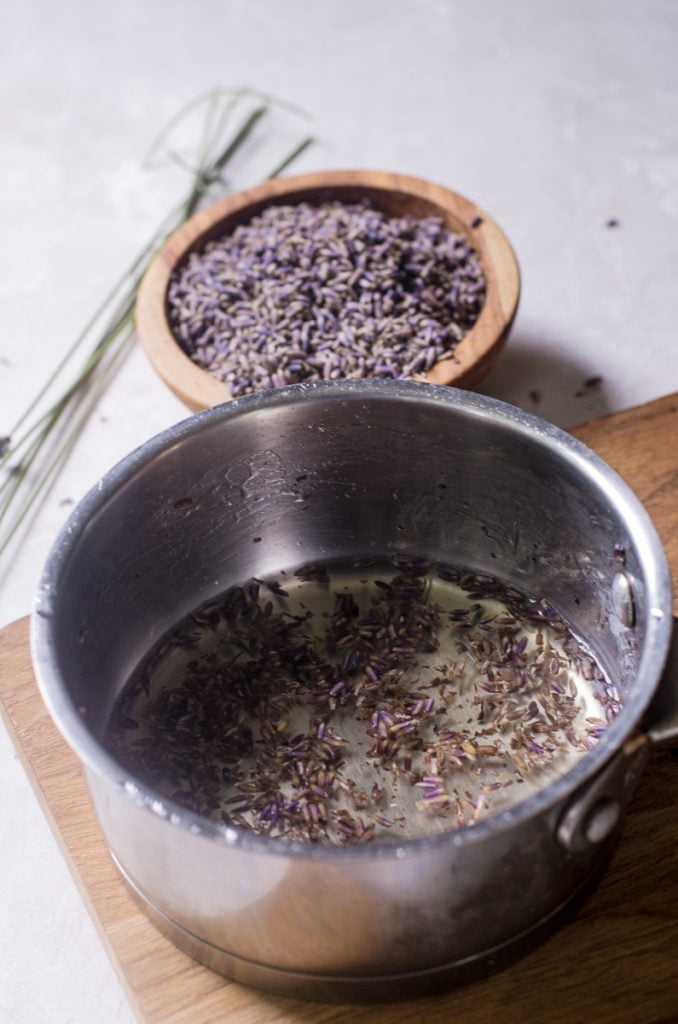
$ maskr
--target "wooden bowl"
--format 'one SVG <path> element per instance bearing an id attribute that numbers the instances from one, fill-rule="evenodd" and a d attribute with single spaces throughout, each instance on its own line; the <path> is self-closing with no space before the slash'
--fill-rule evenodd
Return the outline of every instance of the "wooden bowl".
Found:
<path id="1" fill-rule="evenodd" d="M 478 253 L 485 274 L 487 291 L 484 306 L 474 326 L 456 347 L 454 356 L 437 362 L 425 376 L 429 382 L 466 387 L 475 386 L 488 372 L 503 347 L 516 312 L 520 290 L 519 269 L 512 248 L 497 224 L 484 212 L 463 196 L 421 179 L 391 173 L 337 170 L 277 179 L 227 197 L 191 217 L 167 241 L 150 264 L 141 284 L 135 311 L 139 338 L 154 368 L 167 385 L 193 412 L 216 405 L 233 398 L 226 384 L 202 369 L 187 356 L 172 333 L 167 314 L 167 291 L 172 272 L 192 252 L 247 221 L 271 204 L 317 203 L 333 199 L 351 203 L 367 199 L 376 208 L 391 216 L 440 217 L 454 232 L 466 236 Z"/>

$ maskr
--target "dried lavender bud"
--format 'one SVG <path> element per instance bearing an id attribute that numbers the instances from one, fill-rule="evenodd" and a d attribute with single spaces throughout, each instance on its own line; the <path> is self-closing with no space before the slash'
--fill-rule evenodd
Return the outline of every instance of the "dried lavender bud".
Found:
<path id="1" fill-rule="evenodd" d="M 288 384 L 325 379 L 375 377 L 401 379 L 426 373 L 439 360 L 453 356 L 455 347 L 479 317 L 485 298 L 485 278 L 476 252 L 464 237 L 452 233 L 439 218 L 389 217 L 365 203 L 358 205 L 327 202 L 317 205 L 269 206 L 247 223 L 189 256 L 172 276 L 168 291 L 169 320 L 177 341 L 197 364 L 227 383 L 234 397 Z"/>

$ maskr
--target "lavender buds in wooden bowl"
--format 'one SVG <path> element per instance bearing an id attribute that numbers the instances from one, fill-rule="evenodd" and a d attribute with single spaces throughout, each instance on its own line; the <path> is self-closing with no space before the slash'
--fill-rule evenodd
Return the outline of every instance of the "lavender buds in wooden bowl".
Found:
<path id="1" fill-rule="evenodd" d="M 462 196 L 421 179 L 377 172 L 338 171 L 278 179 L 228 197 L 189 219 L 166 243 L 151 263 L 140 289 L 136 313 L 139 337 L 157 373 L 191 410 L 200 410 L 248 393 L 312 380 L 374 377 L 421 380 L 467 387 L 476 385 L 489 370 L 505 342 L 517 308 L 520 286 L 518 266 L 509 242 L 493 220 Z"/>

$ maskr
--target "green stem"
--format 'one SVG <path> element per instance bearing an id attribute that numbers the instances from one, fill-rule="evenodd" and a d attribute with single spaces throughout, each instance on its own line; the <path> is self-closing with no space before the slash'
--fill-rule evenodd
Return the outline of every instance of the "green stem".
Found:
<path id="1" fill-rule="evenodd" d="M 168 120 L 151 144 L 143 162 L 145 166 L 152 166 L 152 161 L 161 146 L 179 124 L 202 104 L 215 104 L 218 99 L 229 99 L 222 112 L 221 121 L 216 134 L 218 135 L 225 127 L 223 120 L 235 107 L 241 99 L 251 99 L 286 111 L 309 121 L 311 115 L 302 108 L 271 94 L 247 87 L 230 88 L 220 87 L 209 90 L 194 97 L 183 106 Z"/>
<path id="2" fill-rule="evenodd" d="M 316 141 L 313 137 L 309 136 L 303 139 L 275 168 L 270 174 L 266 180 L 270 180 L 278 176 L 309 147 Z"/>
<path id="3" fill-rule="evenodd" d="M 199 169 L 197 178 L 184 210 L 186 219 L 191 216 L 196 209 L 204 195 L 207 188 L 216 178 L 247 140 L 259 121 L 266 111 L 267 107 L 259 107 L 248 115 L 238 131 L 212 163 Z"/>
<path id="4" fill-rule="evenodd" d="M 85 425 L 97 404 L 102 393 L 108 385 L 127 350 L 127 345 L 123 344 L 115 353 L 90 393 L 90 398 L 54 457 L 43 470 L 43 474 L 15 515 L 14 519 L 0 544 L 0 556 L 4 552 L 40 495 L 45 493 L 51 486 L 59 470 L 69 456 Z M 4 504 L 1 515 L 4 517 L 9 504 L 14 495 Z M 131 331 L 126 341 L 131 343 L 133 336 Z"/>
<path id="5" fill-rule="evenodd" d="M 213 162 L 209 170 L 214 175 L 223 170 L 226 165 L 235 155 L 250 135 L 260 120 L 268 110 L 268 106 L 260 106 L 250 113 L 239 130 L 234 137 L 220 154 Z"/>
<path id="6" fill-rule="evenodd" d="M 34 460 L 48 436 L 53 425 L 49 425 L 33 442 L 26 456 L 26 461 L 22 461 L 16 468 L 15 472 L 11 473 L 3 483 L 0 492 L 4 496 L 0 508 L 0 517 L 4 517 L 21 486 Z"/>
<path id="7" fill-rule="evenodd" d="M 151 144 L 143 161 L 144 166 L 152 166 L 152 160 L 161 146 L 179 124 L 191 113 L 201 105 L 207 103 L 209 107 L 216 102 L 218 96 L 230 95 L 233 102 L 237 102 L 239 98 L 247 94 L 247 90 L 239 89 L 231 91 L 227 90 L 211 89 L 194 97 L 178 110 L 165 124 Z M 205 133 L 208 118 L 203 124 L 203 134 Z"/>
<path id="8" fill-rule="evenodd" d="M 167 236 L 168 231 L 165 226 L 178 220 L 182 211 L 181 203 L 174 211 L 164 219 L 160 227 L 145 246 L 133 263 L 117 282 L 91 317 L 40 389 L 31 403 L 15 423 L 11 431 L 11 437 L 33 411 L 80 346 L 87 338 L 94 327 L 104 314 L 109 306 L 123 287 L 129 280 L 144 264 L 150 254 Z"/>
<path id="9" fill-rule="evenodd" d="M 10 509 L 26 487 L 26 495 L 13 514 L 5 533 L 0 538 L 0 555 L 4 552 L 40 496 L 46 494 L 69 455 L 101 396 L 128 350 L 134 337 L 133 311 L 139 284 L 152 255 L 166 239 L 198 206 L 221 173 L 245 143 L 271 105 L 295 109 L 274 98 L 250 89 L 229 90 L 216 89 L 193 100 L 170 120 L 151 147 L 150 155 L 188 113 L 202 103 L 208 104 L 198 148 L 198 163 L 191 188 L 184 200 L 169 213 L 125 273 L 117 282 L 61 359 L 32 402 L 15 423 L 7 450 L 0 458 L 0 470 L 10 461 L 20 457 L 15 470 L 0 483 L 0 527 L 4 524 Z M 70 361 L 105 317 L 99 335 L 76 377 L 47 409 L 16 439 L 17 432 L 37 410 Z M 256 99 L 260 104 L 247 115 L 237 131 L 224 143 L 223 138 L 234 110 L 242 99 Z M 307 137 L 275 169 L 271 177 L 280 173 L 312 143 Z M 57 446 L 46 447 L 56 431 Z M 38 478 L 31 483 L 30 477 L 36 465 Z"/>
<path id="10" fill-rule="evenodd" d="M 84 364 L 73 384 L 61 395 L 53 405 L 46 410 L 18 440 L 14 442 L 4 455 L 0 459 L 0 468 L 17 455 L 20 449 L 44 421 L 51 418 L 52 426 L 64 410 L 70 400 L 87 382 L 120 332 L 127 326 L 132 326 L 133 318 L 133 306 L 128 300 L 125 304 L 125 312 L 121 314 L 97 345 Z M 0 484 L 0 494 L 4 485 Z"/>

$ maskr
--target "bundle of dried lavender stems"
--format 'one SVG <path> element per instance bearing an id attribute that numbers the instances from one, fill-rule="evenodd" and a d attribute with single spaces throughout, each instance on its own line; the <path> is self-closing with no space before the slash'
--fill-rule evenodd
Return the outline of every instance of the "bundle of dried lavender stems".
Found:
<path id="1" fill-rule="evenodd" d="M 161 131 L 147 157 L 148 161 L 162 153 L 181 165 L 191 176 L 191 186 L 182 201 L 170 212 L 82 330 L 55 369 L 6 436 L 0 438 L 0 555 L 7 551 L 12 541 L 18 546 L 22 538 L 21 529 L 50 491 L 101 397 L 134 343 L 133 314 L 138 286 L 150 260 L 165 239 L 196 211 L 204 200 L 213 200 L 230 191 L 225 170 L 252 136 L 264 116 L 274 107 L 304 118 L 303 112 L 277 99 L 247 88 L 233 89 L 217 88 L 197 97 L 179 111 Z M 172 149 L 175 132 L 186 127 L 188 119 L 201 118 L 200 140 L 189 159 Z M 305 135 L 282 158 L 266 177 L 277 177 L 314 141 Z M 70 379 L 66 376 L 72 361 L 82 352 L 87 353 L 80 367 Z"/>

